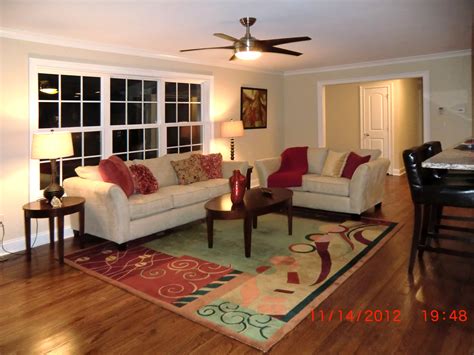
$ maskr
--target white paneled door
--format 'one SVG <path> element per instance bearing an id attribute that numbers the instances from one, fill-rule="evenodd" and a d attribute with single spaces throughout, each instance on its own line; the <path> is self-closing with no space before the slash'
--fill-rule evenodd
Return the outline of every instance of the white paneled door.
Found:
<path id="1" fill-rule="evenodd" d="M 374 84 L 360 85 L 360 101 L 361 123 L 361 147 L 365 149 L 380 149 L 383 157 L 390 159 L 390 125 L 391 103 L 391 88 L 390 84 L 376 85 Z"/>

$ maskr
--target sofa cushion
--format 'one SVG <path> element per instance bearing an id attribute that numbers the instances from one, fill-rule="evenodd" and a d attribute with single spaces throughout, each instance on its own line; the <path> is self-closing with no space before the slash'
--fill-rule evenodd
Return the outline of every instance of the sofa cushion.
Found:
<path id="1" fill-rule="evenodd" d="M 360 156 L 365 156 L 370 155 L 370 161 L 372 161 L 378 159 L 381 155 L 381 150 L 377 149 L 356 149 L 352 151 Z"/>
<path id="2" fill-rule="evenodd" d="M 134 183 L 136 193 L 145 194 L 150 194 L 158 191 L 159 185 L 156 179 L 152 173 L 149 168 L 141 164 L 135 164 L 130 166 L 130 170 Z"/>
<path id="3" fill-rule="evenodd" d="M 200 158 L 195 154 L 190 157 L 186 159 L 183 159 L 170 162 L 177 175 L 178 181 L 180 185 L 186 185 L 195 182 L 209 180 L 201 165 Z"/>
<path id="4" fill-rule="evenodd" d="M 340 177 L 344 166 L 345 161 L 347 157 L 347 152 L 337 152 L 329 150 L 321 175 L 325 176 L 334 177 Z"/>
<path id="5" fill-rule="evenodd" d="M 324 164 L 327 157 L 328 152 L 328 148 L 308 148 L 307 156 L 308 158 L 308 172 L 314 174 L 321 174 L 323 169 Z"/>
<path id="6" fill-rule="evenodd" d="M 119 157 L 115 156 L 111 156 L 107 159 L 100 160 L 99 167 L 99 172 L 101 176 L 103 181 L 115 184 L 121 187 L 127 197 L 131 196 L 134 191 L 134 185 L 132 177 L 129 168 L 125 164 Z"/>
<path id="7" fill-rule="evenodd" d="M 173 202 L 173 207 L 176 208 L 185 206 L 208 200 L 209 198 L 209 192 L 207 188 L 203 187 L 195 186 L 196 184 L 190 185 L 173 185 L 160 188 L 159 192 L 162 192 L 172 196 Z"/>
<path id="8" fill-rule="evenodd" d="M 305 191 L 316 193 L 343 196 L 349 196 L 350 180 L 345 178 L 330 177 L 322 176 L 315 174 L 307 174 L 303 176 L 303 183 L 302 190 Z"/>
<path id="9" fill-rule="evenodd" d="M 230 190 L 229 179 L 221 178 L 219 179 L 212 179 L 205 181 L 199 182 L 192 184 L 192 186 L 199 187 L 203 187 L 207 189 L 209 194 L 209 198 L 213 198 L 230 192 Z"/>
<path id="10" fill-rule="evenodd" d="M 358 166 L 367 162 L 370 160 L 370 155 L 369 155 L 362 157 L 354 153 L 355 152 L 350 152 L 347 158 L 341 177 L 345 177 L 346 178 L 351 179 Z"/>
<path id="11" fill-rule="evenodd" d="M 154 193 L 146 195 L 137 194 L 130 196 L 129 201 L 130 218 L 133 220 L 143 218 L 172 209 L 173 207 L 173 199 L 171 194 L 166 191 L 161 191 L 164 189 L 160 189 L 160 190 Z"/>
<path id="12" fill-rule="evenodd" d="M 80 166 L 75 168 L 75 171 L 78 176 L 82 178 L 97 181 L 103 181 L 99 171 L 99 167 L 98 165 L 96 166 Z"/>

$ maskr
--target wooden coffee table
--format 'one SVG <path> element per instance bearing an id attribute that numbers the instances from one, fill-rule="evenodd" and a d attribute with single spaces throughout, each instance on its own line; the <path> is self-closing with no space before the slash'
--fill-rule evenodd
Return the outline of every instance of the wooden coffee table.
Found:
<path id="1" fill-rule="evenodd" d="M 252 226 L 257 229 L 257 217 L 266 214 L 286 210 L 288 218 L 288 234 L 292 236 L 292 201 L 293 191 L 283 188 L 271 188 L 272 194 L 271 196 L 264 195 L 259 188 L 254 188 L 246 191 L 243 202 L 237 205 L 233 205 L 230 199 L 230 193 L 214 198 L 209 201 L 205 204 L 207 224 L 208 245 L 209 249 L 213 247 L 213 223 L 214 219 L 228 220 L 237 219 L 243 219 L 245 254 L 246 258 L 251 256 L 251 244 Z"/>

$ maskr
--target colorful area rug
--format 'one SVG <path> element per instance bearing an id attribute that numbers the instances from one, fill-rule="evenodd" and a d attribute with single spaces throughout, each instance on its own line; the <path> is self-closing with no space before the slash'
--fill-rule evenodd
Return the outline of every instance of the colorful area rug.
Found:
<path id="1" fill-rule="evenodd" d="M 208 249 L 206 227 L 204 223 L 185 226 L 151 242 L 120 251 L 110 242 L 77 252 L 66 257 L 66 263 L 133 293 L 179 314 L 263 351 L 267 351 L 286 334 L 290 331 L 357 269 L 394 234 L 396 223 L 377 220 L 346 221 L 342 223 L 333 223 L 304 218 L 294 217 L 292 237 L 287 234 L 287 216 L 272 214 L 259 217 L 257 229 L 252 232 L 252 258 L 244 258 L 243 221 L 214 221 L 214 248 Z"/>

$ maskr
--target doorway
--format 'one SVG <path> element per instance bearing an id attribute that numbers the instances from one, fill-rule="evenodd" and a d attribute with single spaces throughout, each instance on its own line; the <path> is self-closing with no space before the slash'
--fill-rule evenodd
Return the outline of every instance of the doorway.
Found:
<path id="1" fill-rule="evenodd" d="M 402 154 L 403 150 L 426 141 L 430 139 L 429 104 L 429 74 L 424 72 L 384 76 L 334 80 L 318 82 L 318 145 L 341 151 L 347 151 L 359 148 L 380 149 L 384 157 L 388 158 L 391 162 L 389 174 L 400 175 L 404 173 Z M 337 90 L 338 94 L 334 95 Z"/>

